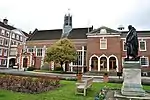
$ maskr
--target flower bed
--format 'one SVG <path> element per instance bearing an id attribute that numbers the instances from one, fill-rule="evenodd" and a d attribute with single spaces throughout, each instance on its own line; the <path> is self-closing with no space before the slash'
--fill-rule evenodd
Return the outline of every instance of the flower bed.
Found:
<path id="1" fill-rule="evenodd" d="M 41 78 L 24 77 L 20 76 L 6 75 L 0 75 L 0 87 L 1 89 L 5 89 L 14 91 L 18 92 L 31 93 L 39 93 L 51 90 L 56 88 L 59 87 L 60 83 L 59 84 L 59 79 L 57 78 L 39 77 Z"/>

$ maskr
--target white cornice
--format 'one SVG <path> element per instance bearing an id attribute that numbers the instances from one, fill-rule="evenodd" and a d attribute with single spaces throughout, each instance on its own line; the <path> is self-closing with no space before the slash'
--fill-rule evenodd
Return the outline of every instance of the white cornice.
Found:
<path id="1" fill-rule="evenodd" d="M 90 36 L 90 35 L 86 37 L 119 37 L 121 36 L 116 34 L 117 35 L 104 35 L 100 34 L 102 35 L 92 35 Z"/>

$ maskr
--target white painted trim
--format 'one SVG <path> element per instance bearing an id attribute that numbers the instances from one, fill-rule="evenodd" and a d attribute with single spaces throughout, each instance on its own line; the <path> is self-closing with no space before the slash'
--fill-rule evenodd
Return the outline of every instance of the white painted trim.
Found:
<path id="1" fill-rule="evenodd" d="M 120 37 L 120 35 L 106 35 L 100 34 L 98 35 L 90 35 L 86 37 Z"/>
<path id="2" fill-rule="evenodd" d="M 100 56 L 98 59 L 98 71 L 100 71 Z"/>
<path id="3" fill-rule="evenodd" d="M 127 57 L 122 57 L 122 67 L 123 65 L 124 59 Z"/>
<path id="4" fill-rule="evenodd" d="M 94 54 L 94 55 L 91 56 L 89 62 L 89 71 L 91 71 L 91 61 L 93 57 L 97 57 L 98 60 L 99 57 L 98 56 Z"/>
<path id="5" fill-rule="evenodd" d="M 0 39 L 2 42 L 0 45 L 3 45 L 4 43 L 4 38 L 0 38 Z"/>
<path id="6" fill-rule="evenodd" d="M 69 67 L 71 67 L 71 72 L 73 72 L 73 66 L 72 68 L 73 62 L 71 62 Z"/>
<path id="7" fill-rule="evenodd" d="M 108 59 L 110 59 L 110 57 L 114 57 L 116 60 L 116 66 L 117 66 L 116 70 L 118 73 L 119 69 L 118 58 L 114 55 L 113 54 L 109 56 Z"/>
<path id="8" fill-rule="evenodd" d="M 138 37 L 138 39 L 150 39 L 150 37 Z M 127 39 L 125 38 L 120 38 L 123 39 Z"/>
<path id="9" fill-rule="evenodd" d="M 149 66 L 149 57 L 141 56 L 143 57 L 140 57 L 140 64 L 141 62 L 141 58 L 145 58 L 147 59 L 147 65 L 141 65 L 142 67 L 147 66 Z"/>
<path id="10" fill-rule="evenodd" d="M 80 50 L 75 50 L 78 51 L 82 51 L 82 49 Z"/>
<path id="11" fill-rule="evenodd" d="M 3 49 L 1 47 L 0 50 L 0 56 L 2 56 Z"/>
<path id="12" fill-rule="evenodd" d="M 100 49 L 107 49 L 107 39 L 100 39 Z M 101 45 L 101 41 L 104 40 L 106 41 L 106 48 L 102 48 Z"/>
<path id="13" fill-rule="evenodd" d="M 2 58 L 1 60 L 0 58 L 0 66 L 1 64 Z"/>
<path id="14" fill-rule="evenodd" d="M 13 59 L 12 58 L 16 59 L 16 57 L 9 57 L 9 59 Z"/>
<path id="15" fill-rule="evenodd" d="M 107 61 L 107 67 L 107 71 L 109 71 L 109 64 L 108 60 L 109 61 L 108 57 L 104 54 L 100 56 L 99 59 L 99 60 L 103 57 L 105 57 Z M 99 62 L 99 64 L 100 64 L 100 63 Z M 100 67 L 100 66 L 99 65 L 99 67 Z"/>
<path id="16" fill-rule="evenodd" d="M 139 51 L 147 51 L 146 46 L 147 48 L 146 44 L 146 40 L 143 40 L 143 39 L 139 41 Z M 141 50 L 140 43 L 140 42 L 144 42 L 145 44 L 145 50 Z"/>
<path id="17" fill-rule="evenodd" d="M 84 46 L 82 46 L 82 66 L 84 66 Z M 82 68 L 82 70 L 83 70 L 83 69 Z"/>
<path id="18" fill-rule="evenodd" d="M 28 65 L 32 66 L 32 53 L 30 53 L 30 64 Z"/>
<path id="19" fill-rule="evenodd" d="M 122 42 L 123 46 L 123 51 L 128 51 L 126 50 L 125 50 L 124 46 L 126 41 L 125 40 Z"/>

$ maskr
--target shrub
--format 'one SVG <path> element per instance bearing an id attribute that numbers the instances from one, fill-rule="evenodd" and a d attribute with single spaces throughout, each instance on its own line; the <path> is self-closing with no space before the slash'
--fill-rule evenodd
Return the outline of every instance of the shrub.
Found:
<path id="1" fill-rule="evenodd" d="M 5 75 L 1 75 L 0 78 L 0 88 L 14 91 L 18 92 L 33 93 L 39 93 L 53 89 L 59 86 L 59 79 L 57 78 L 53 79 L 55 78 L 52 79 L 48 78 L 42 78 L 44 77 L 39 78 L 23 77 L 19 76 Z"/>
<path id="2" fill-rule="evenodd" d="M 31 71 L 36 70 L 36 68 L 32 66 L 30 67 L 29 68 L 28 66 L 27 71 Z"/>
<path id="3" fill-rule="evenodd" d="M 65 78 L 65 80 L 70 81 L 77 81 L 77 78 L 75 78 L 69 77 L 71 78 L 67 77 L 69 78 Z"/>
<path id="4" fill-rule="evenodd" d="M 59 66 L 60 67 L 55 67 L 54 70 L 57 71 L 63 71 L 63 68 Z"/>

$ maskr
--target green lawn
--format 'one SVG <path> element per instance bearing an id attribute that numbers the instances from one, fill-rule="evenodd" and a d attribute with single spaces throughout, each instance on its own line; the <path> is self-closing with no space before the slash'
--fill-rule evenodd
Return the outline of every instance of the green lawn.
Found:
<path id="1" fill-rule="evenodd" d="M 93 85 L 91 89 L 87 91 L 87 96 L 85 97 L 81 95 L 75 95 L 75 82 L 71 81 L 61 81 L 62 87 L 58 88 L 57 90 L 53 90 L 45 93 L 37 94 L 32 94 L 18 93 L 5 90 L 0 90 L 0 100 L 93 100 L 94 98 L 94 97 L 99 90 L 105 85 L 109 86 L 107 87 L 121 88 L 121 84 L 117 84 L 109 83 L 106 84 L 102 83 L 93 83 Z M 144 89 L 149 90 L 150 90 L 150 86 L 144 86 Z"/>

